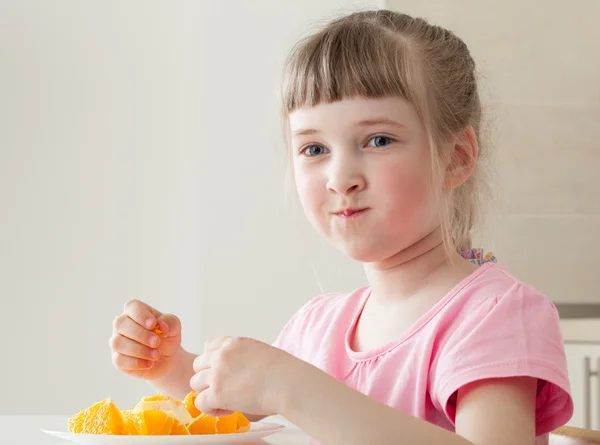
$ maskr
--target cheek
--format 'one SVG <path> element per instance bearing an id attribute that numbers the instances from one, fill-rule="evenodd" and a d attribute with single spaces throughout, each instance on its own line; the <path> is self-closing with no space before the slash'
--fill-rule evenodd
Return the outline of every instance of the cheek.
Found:
<path id="1" fill-rule="evenodd" d="M 303 168 L 295 168 L 294 171 L 295 184 L 299 199 L 306 215 L 313 221 L 323 203 L 323 186 L 315 173 Z"/>
<path id="2" fill-rule="evenodd" d="M 404 163 L 400 165 L 391 163 L 382 168 L 378 176 L 379 187 L 386 198 L 386 206 L 392 214 L 405 221 L 410 219 L 414 219 L 418 222 L 425 223 L 424 219 L 429 219 L 429 216 L 435 207 L 434 205 L 430 179 L 430 172 L 427 165 L 425 169 L 422 164 L 412 165 Z"/>

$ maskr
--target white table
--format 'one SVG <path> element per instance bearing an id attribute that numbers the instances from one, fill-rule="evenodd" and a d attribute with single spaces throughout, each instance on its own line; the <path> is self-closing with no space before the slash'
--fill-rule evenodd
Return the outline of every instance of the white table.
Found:
<path id="1" fill-rule="evenodd" d="M 68 416 L 40 416 L 0 415 L 0 445 L 66 445 L 75 443 L 56 439 L 42 432 L 41 429 L 56 430 L 64 430 Z M 312 445 L 316 443 L 296 427 L 280 417 L 271 417 L 267 421 L 286 425 L 286 429 L 278 433 L 261 440 L 256 441 L 256 445 Z M 551 435 L 550 445 L 578 445 L 583 443 L 574 440 Z"/>
<path id="2" fill-rule="evenodd" d="M 55 430 L 65 430 L 67 420 L 69 416 L 42 416 L 0 415 L 0 445 L 61 445 L 76 444 L 73 442 L 69 442 L 55 438 L 46 434 L 41 431 L 42 429 Z M 278 433 L 255 442 L 259 445 L 311 445 L 311 439 L 297 428 L 283 419 L 276 417 L 265 420 L 286 425 L 286 429 Z"/>

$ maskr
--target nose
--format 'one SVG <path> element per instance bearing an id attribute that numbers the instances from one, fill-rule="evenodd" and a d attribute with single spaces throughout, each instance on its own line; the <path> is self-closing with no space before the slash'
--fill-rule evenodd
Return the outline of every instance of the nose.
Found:
<path id="1" fill-rule="evenodd" d="M 350 195 L 358 192 L 362 190 L 366 187 L 366 181 L 364 173 L 362 171 L 360 161 L 356 159 L 340 158 L 331 163 L 328 176 L 327 188 L 330 192 L 342 195 Z"/>

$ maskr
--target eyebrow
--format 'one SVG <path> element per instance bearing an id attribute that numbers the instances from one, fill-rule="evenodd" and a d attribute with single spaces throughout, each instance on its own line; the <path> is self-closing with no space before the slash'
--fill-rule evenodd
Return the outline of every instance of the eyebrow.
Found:
<path id="1" fill-rule="evenodd" d="M 319 133 L 319 131 L 314 129 L 298 129 L 300 130 L 296 130 L 291 134 L 294 136 L 306 135 L 310 135 Z"/>
<path id="2" fill-rule="evenodd" d="M 393 120 L 385 118 L 381 117 L 383 118 L 377 118 L 364 120 L 356 123 L 356 125 L 360 126 L 364 126 L 385 125 L 389 125 L 402 128 L 405 128 L 405 126 Z"/>
<path id="3" fill-rule="evenodd" d="M 377 125 L 389 125 L 394 126 L 400 128 L 405 128 L 405 126 L 393 120 L 385 118 L 375 118 L 359 121 L 354 125 L 365 127 Z M 300 129 L 296 130 L 291 134 L 294 136 L 307 135 L 311 135 L 320 133 L 319 130 L 307 128 L 308 129 Z"/>

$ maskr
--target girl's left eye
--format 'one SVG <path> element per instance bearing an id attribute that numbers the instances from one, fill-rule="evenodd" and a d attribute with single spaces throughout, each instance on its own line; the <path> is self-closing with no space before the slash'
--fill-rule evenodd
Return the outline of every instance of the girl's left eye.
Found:
<path id="1" fill-rule="evenodd" d="M 390 137 L 384 136 L 374 136 L 368 141 L 367 146 L 374 147 L 383 147 L 388 145 L 394 141 Z"/>

